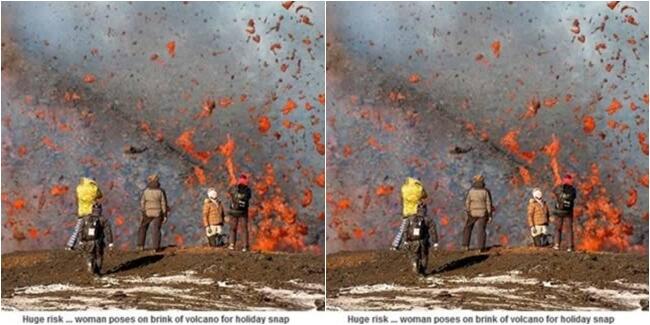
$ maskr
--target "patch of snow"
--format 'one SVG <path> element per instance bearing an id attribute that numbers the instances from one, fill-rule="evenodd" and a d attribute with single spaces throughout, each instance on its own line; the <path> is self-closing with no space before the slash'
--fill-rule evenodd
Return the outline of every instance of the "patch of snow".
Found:
<path id="1" fill-rule="evenodd" d="M 625 290 L 605 289 L 601 289 L 592 286 L 585 288 L 579 289 L 584 292 L 590 293 L 605 300 L 623 305 L 630 307 L 634 307 L 640 309 L 640 305 L 639 303 L 641 299 L 649 299 L 648 293 L 635 293 Z"/>
<path id="2" fill-rule="evenodd" d="M 267 287 L 263 287 L 261 288 L 255 288 L 256 291 L 264 293 L 278 300 L 309 308 L 310 307 L 315 309 L 316 307 L 314 303 L 316 299 L 325 299 L 323 290 L 318 290 L 310 292 L 302 290 L 279 289 Z"/>
<path id="3" fill-rule="evenodd" d="M 319 283 L 307 283 L 302 281 L 298 279 L 293 279 L 288 281 L 288 283 L 290 283 L 299 287 L 312 290 L 319 290 L 324 291 L 324 285 Z"/>
<path id="4" fill-rule="evenodd" d="M 386 283 L 340 288 L 338 296 L 327 298 L 327 310 L 400 310 L 454 308 L 459 305 L 458 298 L 469 294 L 471 298 L 461 303 L 463 309 L 520 310 L 574 310 L 587 311 L 612 309 L 610 305 L 598 306 L 599 302 L 588 303 L 584 306 L 574 306 L 567 297 L 575 296 L 573 289 L 578 289 L 618 305 L 625 309 L 639 309 L 639 300 L 648 298 L 648 285 L 615 281 L 616 287 L 604 289 L 599 289 L 582 282 L 543 281 L 521 276 L 522 272 L 516 270 L 506 274 L 489 276 L 481 275 L 471 278 L 453 276 L 445 277 L 431 277 L 423 279 L 420 285 L 412 286 L 404 286 Z M 546 299 L 540 299 L 537 290 L 539 286 L 547 287 Z M 515 286 L 502 287 L 507 284 Z M 622 286 L 630 290 L 621 289 Z"/>
<path id="5" fill-rule="evenodd" d="M 622 279 L 618 279 L 613 281 L 612 282 L 629 289 L 638 290 L 648 290 L 648 284 L 646 283 L 631 283 L 626 281 Z"/>
<path id="6" fill-rule="evenodd" d="M 193 270 L 189 270 L 182 273 L 178 275 L 162 276 L 157 275 L 150 277 L 146 278 L 136 277 L 126 277 L 120 280 L 129 283 L 141 283 L 164 284 L 185 284 L 206 285 L 210 285 L 214 283 L 213 279 L 205 278 L 200 278 L 193 275 L 197 273 Z"/>

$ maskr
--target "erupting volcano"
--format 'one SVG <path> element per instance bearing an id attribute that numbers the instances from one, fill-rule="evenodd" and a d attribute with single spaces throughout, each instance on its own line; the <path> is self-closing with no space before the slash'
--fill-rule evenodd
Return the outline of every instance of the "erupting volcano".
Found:
<path id="1" fill-rule="evenodd" d="M 556 202 L 550 192 L 566 173 L 574 176 L 578 194 L 575 218 L 576 248 L 588 251 L 648 251 L 648 33 L 647 2 L 608 7 L 606 3 L 519 3 L 515 2 L 447 3 L 328 3 L 328 40 L 327 203 L 328 251 L 388 248 L 400 222 L 400 187 L 408 175 L 420 179 L 429 194 L 428 205 L 444 248 L 458 248 L 465 219 L 463 203 L 473 175 L 484 174 L 495 205 L 494 223 L 488 226 L 488 245 L 524 246 L 529 238 L 525 209 L 533 187 L 541 188 L 550 206 Z"/>
<path id="2" fill-rule="evenodd" d="M 226 206 L 226 190 L 240 173 L 248 174 L 254 192 L 250 211 L 251 247 L 258 250 L 320 253 L 324 243 L 324 188 L 314 180 L 324 173 L 323 151 L 312 135 L 324 133 L 324 8 L 322 3 L 283 5 L 279 3 L 154 3 L 39 3 L 2 3 L 2 251 L 62 248 L 75 222 L 75 188 L 81 175 L 95 178 L 103 193 L 104 212 L 114 226 L 117 246 L 123 249 L 133 248 L 140 216 L 138 201 L 148 175 L 158 173 L 171 209 L 169 223 L 163 227 L 163 244 L 181 246 L 200 245 L 205 238 L 201 217 L 201 206 L 208 187 L 215 187 Z"/>

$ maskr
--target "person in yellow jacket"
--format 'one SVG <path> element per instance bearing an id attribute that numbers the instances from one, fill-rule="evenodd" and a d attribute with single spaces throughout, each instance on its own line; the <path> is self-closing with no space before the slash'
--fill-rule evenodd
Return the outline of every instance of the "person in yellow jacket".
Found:
<path id="1" fill-rule="evenodd" d="M 66 245 L 66 250 L 72 250 L 77 242 L 83 223 L 83 218 L 91 214 L 93 206 L 98 200 L 102 198 L 102 193 L 94 180 L 88 177 L 82 177 L 76 189 L 77 202 L 78 208 L 77 222 L 73 232 Z"/>
<path id="2" fill-rule="evenodd" d="M 401 188 L 402 210 L 402 222 L 397 234 L 392 242 L 391 249 L 396 250 L 398 249 L 403 241 L 404 233 L 409 223 L 409 218 L 418 214 L 418 212 L 426 214 L 426 206 L 422 203 L 427 197 L 427 193 L 419 180 L 408 176 Z M 435 228 L 435 226 L 432 222 L 432 235 L 434 244 L 434 248 L 437 248 L 438 244 L 437 234 Z"/>

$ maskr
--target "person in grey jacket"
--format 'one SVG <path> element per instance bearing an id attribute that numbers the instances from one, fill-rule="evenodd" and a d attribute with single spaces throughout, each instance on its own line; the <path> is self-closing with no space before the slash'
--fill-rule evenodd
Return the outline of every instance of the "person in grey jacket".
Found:
<path id="1" fill-rule="evenodd" d="M 491 222 L 493 209 L 491 195 L 489 191 L 485 186 L 484 178 L 482 175 L 478 175 L 473 178 L 472 188 L 467 193 L 465 201 L 465 210 L 467 218 L 463 233 L 462 249 L 466 251 L 469 250 L 471 235 L 474 225 L 477 224 L 478 228 L 478 239 L 480 251 L 485 253 L 486 249 L 486 224 Z"/>
<path id="2" fill-rule="evenodd" d="M 166 194 L 160 187 L 159 178 L 157 175 L 152 175 L 147 178 L 147 188 L 144 190 L 140 200 L 141 220 L 138 235 L 137 249 L 141 251 L 144 249 L 146 238 L 146 234 L 150 224 L 153 224 L 153 245 L 156 252 L 160 251 L 161 233 L 161 225 L 167 221 L 168 208 Z"/>

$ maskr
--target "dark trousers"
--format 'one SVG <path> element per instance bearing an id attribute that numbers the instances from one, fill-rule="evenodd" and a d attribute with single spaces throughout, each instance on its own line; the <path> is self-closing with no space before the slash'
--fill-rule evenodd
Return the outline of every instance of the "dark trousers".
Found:
<path id="1" fill-rule="evenodd" d="M 137 243 L 138 247 L 144 247 L 146 239 L 146 234 L 150 224 L 152 224 L 153 230 L 153 243 L 154 249 L 160 249 L 161 236 L 161 232 L 162 218 L 160 217 L 143 217 L 140 226 L 138 236 L 138 241 Z"/>
<path id="2" fill-rule="evenodd" d="M 244 245 L 243 248 L 249 249 L 248 234 L 248 212 L 246 211 L 241 214 L 231 215 L 230 220 L 231 218 L 230 232 L 229 241 L 230 245 L 235 246 L 237 241 L 237 231 L 238 225 L 241 219 L 242 227 L 242 233 Z"/>
<path id="3" fill-rule="evenodd" d="M 423 240 L 413 241 L 406 241 L 405 245 L 413 267 L 414 272 L 418 274 L 426 274 L 427 264 L 428 266 L 429 243 L 427 238 Z"/>
<path id="4" fill-rule="evenodd" d="M 562 216 L 556 216 L 555 225 L 555 245 L 560 246 L 562 239 L 562 228 L 566 220 L 568 229 L 567 236 L 568 234 L 569 248 L 574 249 L 573 228 L 573 217 L 572 213 Z"/>
<path id="5" fill-rule="evenodd" d="M 104 249 L 104 245 L 96 241 L 83 241 L 79 244 L 89 268 L 89 272 L 97 275 L 101 274 L 101 270 L 103 262 Z"/>
<path id="6" fill-rule="evenodd" d="M 471 234 L 475 224 L 477 224 L 478 230 L 478 243 L 480 249 L 485 249 L 486 245 L 486 227 L 487 217 L 474 217 L 468 216 L 464 229 L 463 236 L 463 244 L 462 242 L 463 247 L 469 247 L 471 239 Z"/>

